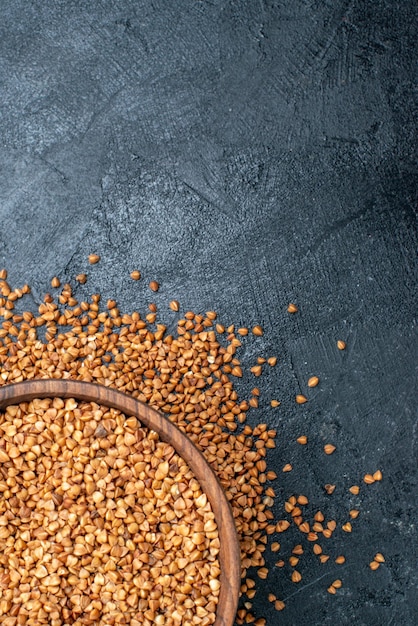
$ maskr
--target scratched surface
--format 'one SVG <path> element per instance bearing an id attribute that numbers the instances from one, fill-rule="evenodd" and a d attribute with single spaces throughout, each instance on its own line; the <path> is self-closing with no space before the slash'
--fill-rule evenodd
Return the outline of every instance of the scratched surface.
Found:
<path id="1" fill-rule="evenodd" d="M 246 341 L 241 355 L 246 368 L 260 355 L 279 355 L 279 365 L 260 379 L 261 406 L 248 417 L 252 422 L 265 421 L 278 428 L 278 444 L 269 461 L 279 472 L 275 515 L 283 517 L 283 499 L 296 492 L 308 495 L 312 512 L 320 508 L 343 523 L 350 507 L 362 511 L 350 536 L 339 529 L 323 548 L 331 555 L 345 554 L 346 565 L 319 565 L 308 548 L 298 567 L 304 577 L 298 586 L 290 581 L 291 568 L 273 568 L 278 556 L 265 551 L 270 573 L 266 582 L 259 579 L 251 613 L 267 618 L 267 625 L 410 625 L 418 623 L 416 504 L 416 334 L 414 328 L 416 179 L 414 141 L 414 84 L 416 17 L 411 0 L 336 0 L 226 1 L 100 0 L 92 3 L 51 1 L 3 0 L 0 25 L 1 134 L 0 157 L 0 266 L 7 266 L 12 284 L 30 282 L 38 302 L 54 274 L 67 281 L 87 268 L 90 279 L 78 295 L 100 291 L 104 297 L 116 296 L 123 310 L 143 309 L 151 299 L 144 282 L 154 278 L 163 285 L 154 298 L 166 323 L 175 323 L 167 302 L 176 297 L 184 309 L 217 310 L 223 323 L 263 324 L 265 336 Z M 379 467 L 385 479 L 353 498 L 346 489 Z M 306 379 L 316 373 L 322 381 L 303 407 L 295 405 L 294 394 L 306 391 Z M 296 531 L 282 535 L 282 554 L 288 554 L 299 538 Z M 378 550 L 386 556 L 386 564 L 373 573 L 367 565 Z M 286 610 L 279 614 L 266 599 L 269 592 L 286 601 Z M 245 398 L 256 380 L 247 373 L 238 385 Z M 92 269 L 87 267 L 86 255 L 95 250 L 104 260 Z M 327 595 L 326 587 L 337 577 L 344 581 L 336 596 Z M 338 446 L 335 454 L 327 458 L 320 450 L 328 440 Z M 133 284 L 127 276 L 137 266 L 146 280 Z M 285 311 L 288 301 L 297 301 L 301 312 L 292 317 Z M 332 497 L 323 494 L 324 483 L 338 485 Z M 307 433 L 310 445 L 298 446 L 294 440 Z M 338 337 L 347 341 L 346 352 L 335 350 Z M 295 470 L 282 476 L 280 469 L 290 461 Z M 268 406 L 273 397 L 282 401 L 278 410 Z"/>

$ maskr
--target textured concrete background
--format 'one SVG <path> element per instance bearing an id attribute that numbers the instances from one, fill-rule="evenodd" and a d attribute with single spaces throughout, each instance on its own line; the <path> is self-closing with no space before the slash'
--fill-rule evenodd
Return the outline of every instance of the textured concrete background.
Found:
<path id="1" fill-rule="evenodd" d="M 281 517 L 283 499 L 294 492 L 306 494 L 315 505 L 346 522 L 348 509 L 357 504 L 361 512 L 351 536 L 339 531 L 329 542 L 329 554 L 346 554 L 346 565 L 318 565 L 313 556 L 305 556 L 300 585 L 289 582 L 290 569 L 272 570 L 267 581 L 259 581 L 252 612 L 268 618 L 268 625 L 410 625 L 418 623 L 417 601 L 416 466 L 414 287 L 416 283 L 413 251 L 416 245 L 414 138 L 414 84 L 416 17 L 411 0 L 148 1 L 144 0 L 60 1 L 2 0 L 0 27 L 1 68 L 0 265 L 8 268 L 12 284 L 30 282 L 39 301 L 54 274 L 72 282 L 76 273 L 88 269 L 89 282 L 76 293 L 117 297 L 122 310 L 143 309 L 155 299 L 166 322 L 175 321 L 166 304 L 175 297 L 185 310 L 217 310 L 223 323 L 263 324 L 264 338 L 246 341 L 241 358 L 248 367 L 258 355 L 279 355 L 279 365 L 261 380 L 261 404 L 249 419 L 267 421 L 278 428 L 280 441 L 269 462 L 279 470 L 290 460 L 295 470 L 279 477 L 277 512 Z M 383 482 L 363 489 L 359 498 L 349 498 L 348 487 L 379 467 L 385 476 Z M 295 393 L 306 392 L 306 379 L 316 373 L 322 381 L 303 408 L 294 404 Z M 269 591 L 286 600 L 286 610 L 279 615 L 266 600 Z M 367 566 L 377 550 L 384 553 L 388 562 L 374 573 Z M 102 263 L 89 269 L 85 258 L 91 250 L 102 254 Z M 338 576 L 345 584 L 334 598 L 325 589 Z M 146 285 L 151 278 L 161 282 L 161 291 L 152 299 Z M 239 385 L 244 398 L 256 381 L 247 374 Z M 326 458 L 320 447 L 332 439 L 338 452 Z M 128 272 L 137 267 L 144 273 L 140 284 L 130 281 Z M 289 301 L 298 302 L 300 313 L 291 317 L 285 310 Z M 305 432 L 313 445 L 299 447 L 293 440 Z M 325 496 L 322 487 L 327 482 L 338 484 L 334 496 Z M 299 536 L 291 533 L 281 544 L 293 547 Z M 348 341 L 345 353 L 335 349 L 338 337 Z M 269 408 L 271 397 L 283 401 L 279 410 Z"/>

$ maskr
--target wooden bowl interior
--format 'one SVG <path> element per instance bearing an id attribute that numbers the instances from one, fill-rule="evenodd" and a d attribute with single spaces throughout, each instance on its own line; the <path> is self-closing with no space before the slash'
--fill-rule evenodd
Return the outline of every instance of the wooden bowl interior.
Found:
<path id="1" fill-rule="evenodd" d="M 215 626 L 233 626 L 238 603 L 240 584 L 240 550 L 232 511 L 217 477 L 200 451 L 176 426 L 160 413 L 130 396 L 115 390 L 97 384 L 70 380 L 38 379 L 0 387 L 0 409 L 12 404 L 17 404 L 37 398 L 55 397 L 74 398 L 115 408 L 126 415 L 137 417 L 143 425 L 157 432 L 162 440 L 172 445 L 176 451 L 188 464 L 199 482 L 211 505 L 218 527 L 220 542 L 220 552 L 219 556 L 221 572 L 220 577 L 221 584 L 216 616 Z"/>

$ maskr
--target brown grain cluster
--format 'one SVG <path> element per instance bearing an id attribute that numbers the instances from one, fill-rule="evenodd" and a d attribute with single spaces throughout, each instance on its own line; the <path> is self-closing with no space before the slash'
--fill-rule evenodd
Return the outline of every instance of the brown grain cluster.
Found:
<path id="1" fill-rule="evenodd" d="M 256 593 L 256 581 L 247 576 L 249 568 L 255 568 L 259 579 L 269 579 L 269 573 L 264 556 L 269 536 L 273 536 L 271 546 L 272 553 L 280 552 L 281 546 L 275 539 L 294 525 L 305 544 L 296 544 L 288 561 L 290 567 L 289 578 L 297 585 L 302 579 L 301 567 L 304 553 L 312 551 L 323 565 L 330 559 L 330 555 L 324 553 L 324 547 L 338 527 L 335 519 L 327 520 L 320 510 L 311 515 L 303 508 L 309 504 L 305 495 L 291 495 L 283 506 L 289 519 L 275 519 L 272 510 L 276 494 L 270 482 L 277 478 L 276 473 L 268 469 L 268 450 L 275 447 L 276 432 L 263 422 L 251 427 L 246 421 L 247 409 L 259 407 L 260 389 L 255 387 L 249 400 L 240 401 L 234 386 L 234 379 L 243 377 L 243 370 L 237 354 L 244 337 L 250 334 L 249 329 L 245 327 L 226 326 L 216 321 L 217 315 L 213 310 L 203 315 L 188 311 L 181 316 L 176 314 L 177 326 L 168 333 L 166 326 L 157 320 L 157 306 L 153 302 L 149 306 L 149 312 L 143 316 L 138 312 L 128 313 L 121 312 L 115 300 L 109 300 L 105 305 L 98 294 L 92 295 L 88 301 L 79 301 L 74 295 L 70 284 L 61 285 L 57 276 L 50 283 L 55 289 L 62 287 L 59 294 L 55 299 L 48 293 L 39 305 L 37 314 L 27 311 L 21 312 L 24 306 L 15 307 L 17 301 L 30 292 L 29 286 L 25 285 L 20 289 L 13 289 L 7 282 L 7 272 L 0 269 L 0 315 L 3 319 L 0 330 L 0 385 L 36 378 L 68 378 L 93 382 L 112 387 L 129 394 L 166 414 L 200 449 L 218 476 L 231 505 L 240 542 L 242 570 L 242 603 L 236 618 L 236 624 L 254 623 L 260 626 L 267 624 L 265 618 L 257 618 L 252 613 L 252 600 Z M 28 583 L 20 577 L 15 586 L 11 586 L 12 595 L 0 598 L 0 610 L 6 616 L 8 611 L 16 611 L 15 587 L 26 601 L 42 602 L 41 617 L 45 621 L 26 621 L 27 626 L 46 623 L 56 626 L 62 626 L 60 621 L 53 622 L 59 609 L 58 605 L 64 596 L 60 596 L 62 585 L 57 585 L 57 579 L 48 577 L 57 575 L 58 569 L 53 569 L 51 564 L 67 557 L 66 549 L 68 537 L 64 535 L 62 545 L 64 551 L 57 550 L 46 563 L 29 563 L 27 568 L 28 574 L 39 566 L 38 573 L 46 574 L 40 565 L 46 568 L 47 574 L 38 580 L 46 578 L 57 591 L 55 601 L 48 604 L 46 592 L 39 597 L 31 598 L 30 583 L 28 590 L 24 585 Z M 141 601 L 158 602 L 162 595 L 155 598 L 147 577 L 142 596 L 139 587 L 129 586 L 133 580 L 128 580 L 121 597 L 111 598 L 105 595 L 106 607 L 110 604 L 110 610 L 125 613 L 126 605 L 132 609 L 143 610 L 145 617 L 141 617 L 139 623 L 147 625 L 167 626 L 181 624 L 185 626 L 189 624 L 189 613 L 185 617 L 180 615 L 182 608 L 176 608 L 166 612 L 171 617 L 155 615 L 153 619 L 146 611 L 156 611 L 157 604 L 150 605 L 145 609 Z M 37 512 L 38 501 L 47 501 L 47 507 L 56 507 L 38 513 L 45 515 L 55 514 L 62 509 L 69 515 L 72 509 L 63 507 L 70 494 L 75 507 L 80 505 L 78 487 L 84 482 L 92 490 L 91 481 L 99 483 L 104 477 L 99 475 L 104 457 L 111 456 L 108 449 L 100 447 L 100 442 L 108 441 L 108 436 L 100 429 L 92 434 L 91 449 L 99 442 L 98 454 L 93 458 L 88 457 L 86 464 L 93 468 L 84 474 L 81 482 L 67 480 L 69 487 L 63 494 L 56 494 L 48 499 L 43 493 L 32 509 Z M 112 508 L 103 515 L 93 519 L 91 524 L 80 525 L 86 514 L 95 515 L 91 500 L 98 511 L 108 499 L 101 500 L 100 488 L 85 496 L 87 509 L 84 513 L 77 509 L 77 519 L 72 518 L 79 535 L 70 536 L 71 541 L 77 545 L 82 545 L 76 540 L 76 536 L 85 537 L 95 532 L 91 527 L 104 519 L 106 523 L 116 519 L 122 526 L 127 523 L 125 518 L 116 516 L 119 506 L 116 501 L 116 509 Z M 81 577 L 77 574 L 80 593 L 74 595 L 86 598 L 82 601 L 89 610 L 105 610 L 96 603 L 103 603 L 102 596 L 92 597 L 103 579 L 92 580 L 86 563 L 80 562 L 89 556 L 85 554 L 79 556 L 80 566 L 88 572 Z M 13 444 L 17 451 L 8 449 L 0 443 L 0 467 L 11 470 L 11 463 L 21 471 L 22 480 L 28 482 L 25 487 L 22 482 L 21 488 L 29 490 L 32 468 L 15 466 L 23 456 L 19 449 L 24 443 L 19 437 L 22 433 L 17 431 L 12 435 L 6 435 L 19 438 Z M 26 548 L 25 543 L 30 535 L 19 536 L 12 549 L 6 542 L 11 542 L 9 526 L 13 523 L 2 524 L 1 520 L 7 513 L 2 511 L 0 517 L 0 539 L 6 547 L 1 561 L 3 576 L 11 576 L 4 563 L 5 556 L 13 558 L 15 553 L 23 554 Z M 178 474 L 172 475 L 174 457 L 167 459 L 169 471 L 166 476 L 166 460 L 161 461 L 162 467 L 155 467 L 155 456 L 149 462 L 151 466 L 151 487 L 148 483 L 145 488 L 147 495 L 154 504 L 159 481 L 175 480 Z M 147 562 L 141 560 L 141 576 L 155 571 L 156 563 L 163 562 L 162 567 L 171 567 L 165 561 L 167 557 L 164 547 L 158 546 L 156 555 L 150 550 L 143 550 L 141 554 L 154 556 Z M 216 567 L 207 558 L 206 565 L 215 569 L 202 573 L 200 590 L 204 589 L 216 599 L 219 583 Z M 206 598 L 205 603 L 194 603 L 195 612 L 190 624 L 209 624 L 211 617 L 202 613 L 213 608 Z M 275 367 L 278 358 L 258 356 L 250 371 L 255 377 L 260 377 L 268 366 Z M 191 534 L 180 535 L 193 542 L 193 533 L 199 541 L 193 550 L 198 552 L 203 532 L 206 541 L 211 539 L 205 532 L 217 532 L 204 526 L 202 531 L 200 523 Z M 9 492 L 6 500 L 14 503 L 12 489 L 19 473 L 14 476 L 3 477 L 6 481 L 6 489 L 2 494 Z M 189 600 L 196 600 L 193 590 L 181 606 L 173 591 L 168 602 L 172 602 L 188 611 L 192 609 Z M 74 459 L 74 450 L 81 444 L 72 432 L 69 439 L 74 439 L 74 448 L 67 452 L 71 470 L 79 462 Z M 287 598 L 279 599 L 272 592 L 268 598 L 279 612 L 284 609 Z M 171 563 L 176 561 L 186 571 L 190 564 L 184 556 L 179 556 L 178 551 L 173 550 Z M 366 474 L 363 478 L 364 483 L 371 484 L 382 480 L 382 472 L 378 470 L 372 474 Z M 83 620 L 84 616 L 74 614 L 66 623 L 78 625 L 95 623 Z M 194 493 L 194 479 L 186 473 L 179 484 L 183 484 Z M 253 341 L 258 341 L 264 332 L 260 324 L 252 327 Z M 377 569 L 385 559 L 379 552 L 370 564 L 370 569 Z M 164 541 L 167 540 L 167 533 L 176 532 L 171 519 L 163 529 Z M 345 520 L 336 531 L 353 532 L 352 523 Z M 339 580 L 335 580 L 327 590 L 334 595 L 343 583 Z M 117 530 L 117 543 L 111 546 L 110 552 L 105 552 L 102 560 L 105 564 L 114 547 L 118 547 L 121 536 Z M 142 535 L 141 546 L 151 542 L 145 537 L 147 532 L 140 528 L 133 536 Z M 178 300 L 170 300 L 169 307 L 175 314 L 181 310 Z M 332 495 L 336 488 L 336 484 L 325 484 L 324 489 L 327 497 Z M 313 376 L 308 381 L 307 386 L 312 389 L 319 384 L 319 377 Z M 301 435 L 295 440 L 304 447 L 308 444 L 308 435 Z M 326 454 L 331 455 L 335 452 L 334 444 L 326 444 L 323 449 Z M 349 518 L 354 521 L 359 516 L 359 509 L 350 508 Z M 138 602 L 135 607 L 127 602 L 133 593 L 138 593 Z M 299 394 L 294 398 L 298 404 L 305 404 L 308 400 L 305 395 Z M 23 575 L 22 562 L 12 560 L 12 565 L 17 567 L 17 572 Z M 336 565 L 345 563 L 345 555 L 333 556 Z M 357 496 L 361 490 L 357 484 L 348 489 L 352 495 Z M 157 292 L 161 286 L 155 281 L 150 281 L 150 291 Z M 116 469 L 120 477 L 125 471 L 124 466 L 109 469 L 108 476 Z M 88 280 L 85 274 L 76 276 L 76 281 L 83 284 Z M 199 506 L 206 506 L 203 493 L 196 500 Z M 141 274 L 136 270 L 131 273 L 132 280 L 140 280 Z M 284 568 L 286 563 L 283 557 L 276 562 L 276 567 Z M 285 473 L 292 471 L 292 463 L 287 463 L 282 467 Z M 270 405 L 274 408 L 280 407 L 280 401 L 272 398 Z M 287 310 L 291 313 L 297 313 L 298 307 L 292 303 Z M 89 261 L 93 264 L 99 261 L 98 255 L 90 255 Z M 105 623 L 125 624 L 123 617 Z M 347 348 L 345 342 L 339 340 L 337 345 L 340 350 Z M 45 416 L 51 410 L 63 410 L 53 405 L 45 410 Z M 127 561 L 133 553 L 130 549 L 121 559 Z M 62 575 L 69 583 L 76 585 L 75 579 Z M 88 594 L 81 586 L 92 583 Z M 123 536 L 126 548 L 128 540 L 135 544 L 134 539 Z M 49 457 L 53 466 L 56 461 L 55 452 Z M 90 550 L 91 543 L 84 539 L 83 546 Z M 125 483 L 116 485 L 114 479 L 115 488 L 125 489 Z M 111 529 L 106 528 L 110 546 Z M 128 503 L 132 501 L 132 493 L 127 493 Z M 120 445 L 129 447 L 130 443 L 124 440 Z M 74 612 L 75 608 L 67 605 L 66 609 Z M 16 520 L 21 512 L 14 510 Z M 9 579 L 0 578 L 0 585 Z M 204 585 L 209 578 L 213 585 Z M 68 567 L 66 561 L 58 567 Z M 10 625 L 20 624 L 12 616 L 14 621 Z M 5 617 L 1 623 L 9 626 Z M 155 514 L 150 508 L 151 520 Z M 119 416 L 113 416 L 109 419 L 117 420 Z M 187 588 L 179 592 L 188 594 Z M 140 525 L 138 520 L 129 523 Z M 56 523 L 58 519 L 51 519 L 52 524 Z M 44 434 L 44 428 L 36 436 Z M 39 541 L 51 541 L 48 537 Z M 89 619 L 98 613 L 90 613 Z M 130 510 L 125 507 L 126 513 L 130 515 Z M 88 414 L 92 408 L 85 407 Z M 84 433 L 84 428 L 75 430 Z M 189 579 L 188 584 L 193 586 L 193 582 Z M 177 462 L 177 468 L 184 467 Z M 26 532 L 22 525 L 20 532 Z M 175 577 L 176 573 L 169 572 L 169 574 Z M 57 527 L 56 534 L 62 531 Z M 173 547 L 178 540 L 174 538 Z M 182 492 L 180 498 L 186 498 Z M 95 467 L 96 460 L 100 464 Z M 63 497 L 62 503 L 58 495 Z M 190 515 L 194 515 L 192 507 Z M 131 621 L 132 626 L 137 622 Z"/>
<path id="2" fill-rule="evenodd" d="M 169 444 L 160 441 L 157 434 L 142 427 L 137 419 L 92 403 L 78 403 L 72 399 L 41 399 L 8 408 L 0 416 L 0 449 L 1 453 L 0 486 L 0 583 L 1 592 L 0 616 L 14 618 L 16 624 L 60 626 L 64 624 L 91 625 L 99 622 L 108 624 L 209 626 L 214 623 L 220 586 L 219 545 L 217 525 L 209 503 L 198 482 L 185 462 Z"/>

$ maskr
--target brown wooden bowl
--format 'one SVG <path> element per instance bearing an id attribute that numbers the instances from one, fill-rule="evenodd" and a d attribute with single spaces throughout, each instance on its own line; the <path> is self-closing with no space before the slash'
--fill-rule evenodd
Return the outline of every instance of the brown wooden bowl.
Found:
<path id="1" fill-rule="evenodd" d="M 215 626 L 232 626 L 235 618 L 238 603 L 240 584 L 240 550 L 232 512 L 219 480 L 200 451 L 178 428 L 159 412 L 128 395 L 110 388 L 97 384 L 71 380 L 37 379 L 9 385 L 0 386 L 0 409 L 12 404 L 17 404 L 37 398 L 55 397 L 74 398 L 115 408 L 126 415 L 137 417 L 143 425 L 157 432 L 162 440 L 172 445 L 175 450 L 188 464 L 199 482 L 211 505 L 218 527 L 220 542 L 220 593 L 217 608 Z"/>

